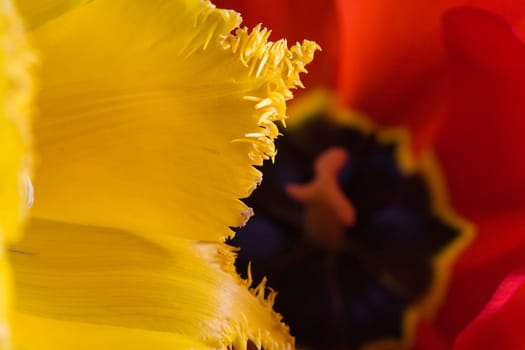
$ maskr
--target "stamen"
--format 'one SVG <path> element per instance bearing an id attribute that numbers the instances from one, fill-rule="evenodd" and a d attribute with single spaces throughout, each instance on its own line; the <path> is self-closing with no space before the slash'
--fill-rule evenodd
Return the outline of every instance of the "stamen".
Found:
<path id="1" fill-rule="evenodd" d="M 338 147 L 334 147 L 323 152 L 318 158 L 315 163 L 315 177 L 311 182 L 304 184 L 288 184 L 285 188 L 286 193 L 295 200 L 303 204 L 305 207 L 307 231 L 315 241 L 332 245 L 339 243 L 343 240 L 345 228 L 353 225 L 355 221 L 355 210 L 353 204 L 345 195 L 338 182 L 338 175 L 341 169 L 347 161 L 349 157 L 348 153 L 345 149 Z"/>

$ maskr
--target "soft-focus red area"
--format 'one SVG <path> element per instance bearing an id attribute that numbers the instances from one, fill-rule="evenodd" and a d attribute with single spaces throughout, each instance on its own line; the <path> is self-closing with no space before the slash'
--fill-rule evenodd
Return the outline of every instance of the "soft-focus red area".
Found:
<path id="1" fill-rule="evenodd" d="M 321 47 L 322 51 L 316 53 L 314 61 L 307 68 L 309 73 L 301 78 L 306 88 L 313 88 L 320 85 L 327 86 L 334 86 L 338 54 L 337 48 L 339 44 L 339 22 L 335 10 L 335 4 L 333 0 L 220 0 L 212 0 L 216 6 L 222 8 L 231 8 L 241 13 L 243 18 L 243 25 L 252 27 L 260 23 L 272 30 L 271 40 L 286 38 L 290 44 L 301 42 L 305 39 L 316 41 Z"/>
<path id="2" fill-rule="evenodd" d="M 464 215 L 475 220 L 491 215 L 507 212 L 525 206 L 525 163 L 521 159 L 525 153 L 525 53 L 525 46 L 515 35 L 507 23 L 500 18 L 485 11 L 470 9 L 464 9 L 450 12 L 445 18 L 445 36 L 449 57 L 451 80 L 449 88 L 451 99 L 446 122 L 440 132 L 435 146 L 442 166 L 446 171 L 446 177 L 453 206 Z"/>
<path id="3" fill-rule="evenodd" d="M 451 96 L 447 118 L 436 141 L 436 150 L 446 177 L 450 197 L 456 210 L 476 223 L 477 233 L 476 239 L 459 260 L 454 273 L 449 294 L 441 311 L 438 321 L 440 328 L 447 338 L 451 339 L 473 319 L 489 299 L 501 279 L 524 260 L 525 250 L 525 166 L 520 160 L 525 150 L 525 118 L 525 92 L 522 87 L 525 83 L 525 47 L 508 25 L 502 18 L 481 10 L 462 8 L 448 13 L 444 18 L 445 41 L 449 58 L 450 78 L 449 92 Z"/>
<path id="4" fill-rule="evenodd" d="M 477 239 L 473 241 L 456 266 L 457 273 L 468 273 L 477 269 L 485 264 L 489 264 L 507 254 L 519 248 L 525 244 L 525 207 L 520 209 L 497 215 L 488 215 L 484 218 L 476 219 Z M 506 270 L 503 274 L 508 273 Z M 523 258 L 525 261 L 525 254 Z"/>
<path id="5" fill-rule="evenodd" d="M 475 270 L 467 272 L 458 272 L 454 273 L 450 286 L 449 294 L 441 308 L 436 324 L 445 339 L 452 341 L 462 329 L 466 327 L 476 316 L 487 302 L 489 301 L 492 294 L 506 274 L 510 271 L 523 264 L 525 253 L 525 245 L 521 245 L 492 261 L 477 266 Z M 506 233 L 503 231 L 493 231 L 494 235 L 500 232 Z M 515 331 L 522 332 L 519 329 Z"/>
<path id="6" fill-rule="evenodd" d="M 441 1 L 423 1 L 403 0 L 393 1 L 371 0 L 338 0 L 339 13 L 342 17 L 342 39 L 340 68 L 338 78 L 338 85 L 342 100 L 351 108 L 357 109 L 381 124 L 387 126 L 405 124 L 415 135 L 417 144 L 424 144 L 426 140 L 431 139 L 443 108 L 445 67 L 439 34 L 440 16 L 443 6 Z"/>
<path id="7" fill-rule="evenodd" d="M 351 108 L 358 109 L 384 126 L 394 126 L 403 125 L 411 131 L 413 148 L 416 153 L 430 143 L 437 132 L 446 100 L 446 85 L 447 69 L 441 34 L 441 16 L 446 10 L 459 5 L 472 4 L 479 7 L 489 9 L 507 18 L 515 24 L 515 28 L 522 28 L 525 2 L 521 0 L 444 0 L 426 1 L 404 0 L 393 1 L 373 0 L 338 0 L 338 10 L 341 17 L 342 37 L 340 67 L 337 81 L 342 100 Z"/>
<path id="8" fill-rule="evenodd" d="M 490 302 L 479 316 L 459 335 L 454 344 L 453 350 L 491 350 L 495 349 L 516 350 L 520 350 L 525 349 L 525 333 L 523 330 L 525 323 L 525 276 L 522 272 L 518 274 L 512 275 L 505 279 L 496 292 Z"/>
<path id="9" fill-rule="evenodd" d="M 432 323 L 423 320 L 418 323 L 418 325 L 416 329 L 414 343 L 411 350 L 450 350 L 450 345 L 443 336 L 438 328 Z"/>
<path id="10" fill-rule="evenodd" d="M 488 215 L 484 218 L 477 220 L 477 237 L 457 262 L 450 285 L 450 290 L 441 308 L 436 324 L 446 339 L 451 340 L 475 317 L 489 300 L 501 280 L 511 271 L 525 263 L 525 207 L 521 209 L 499 215 Z"/>

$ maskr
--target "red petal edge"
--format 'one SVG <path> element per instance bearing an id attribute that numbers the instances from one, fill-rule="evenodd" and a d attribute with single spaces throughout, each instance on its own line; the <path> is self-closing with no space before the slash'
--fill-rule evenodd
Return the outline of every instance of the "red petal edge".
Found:
<path id="1" fill-rule="evenodd" d="M 521 272 L 507 277 L 501 284 L 492 299 L 481 313 L 457 338 L 453 346 L 453 350 L 491 350 L 495 349 L 516 350 L 520 350 L 525 349 L 525 332 L 523 332 L 523 326 L 525 323 L 525 274 Z"/>

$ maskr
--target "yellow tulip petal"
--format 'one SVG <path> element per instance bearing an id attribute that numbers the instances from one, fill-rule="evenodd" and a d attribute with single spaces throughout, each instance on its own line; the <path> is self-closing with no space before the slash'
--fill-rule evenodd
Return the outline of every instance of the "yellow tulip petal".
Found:
<path id="1" fill-rule="evenodd" d="M 20 12 L 24 14 L 24 20 L 28 29 L 32 29 L 49 21 L 78 6 L 88 3 L 93 0 L 14 0 L 15 3 Z"/>
<path id="2" fill-rule="evenodd" d="M 292 97 L 290 89 L 301 85 L 299 75 L 318 47 L 310 41 L 287 48 L 285 41 L 267 42 L 269 32 L 258 27 L 251 31 L 237 28 L 241 18 L 234 11 L 218 10 L 206 0 L 126 0 L 88 2 L 47 1 L 42 5 L 21 6 L 32 26 L 31 39 L 38 50 L 41 63 L 35 143 L 38 150 L 38 165 L 35 176 L 35 207 L 24 239 L 9 249 L 15 277 L 17 310 L 27 317 L 15 317 L 15 346 L 52 347 L 52 333 L 62 324 L 74 335 L 89 337 L 113 327 L 109 338 L 126 328 L 141 336 L 150 332 L 173 334 L 171 340 L 188 339 L 216 348 L 245 349 L 248 339 L 267 350 L 293 348 L 293 338 L 272 308 L 274 293 L 265 296 L 264 284 L 252 290 L 234 271 L 232 249 L 224 244 L 225 237 L 231 234 L 229 227 L 242 225 L 252 212 L 238 199 L 248 196 L 262 178 L 254 166 L 275 155 L 273 140 L 278 133 L 274 122 L 285 118 L 285 101 Z M 28 324 L 51 329 L 47 340 L 42 332 L 41 343 L 26 339 Z M 66 334 L 59 342 L 71 342 Z M 55 348 L 69 347 L 58 342 Z"/>
<path id="3" fill-rule="evenodd" d="M 233 256 L 228 245 L 213 243 L 201 243 L 180 238 L 169 250 L 123 231 L 38 220 L 30 222 L 23 239 L 9 251 L 13 267 L 17 292 L 17 308 L 19 312 L 60 320 L 181 334 L 216 348 L 223 348 L 233 345 L 236 350 L 245 349 L 248 339 L 268 350 L 293 348 L 293 339 L 288 333 L 287 327 L 280 322 L 280 317 L 271 310 L 273 295 L 264 300 L 263 288 L 249 292 L 246 282 L 233 273 Z M 14 328 L 25 328 L 26 324 L 15 319 Z M 23 344 L 24 339 L 15 339 L 16 343 Z M 40 328 L 49 325 L 47 321 Z"/>
<path id="4" fill-rule="evenodd" d="M 12 281 L 11 270 L 7 260 L 6 253 L 2 248 L 0 251 L 0 350 L 9 349 L 11 343 L 10 330 L 10 324 L 12 308 Z"/>
<path id="5" fill-rule="evenodd" d="M 0 6 L 0 38 L 3 44 L 0 53 L 0 63 L 3 72 L 0 78 L 0 136 L 0 233 L 1 243 L 15 239 L 19 232 L 19 226 L 27 211 L 27 177 L 29 173 L 29 119 L 30 101 L 32 89 L 28 69 L 33 57 L 27 45 L 23 28 L 19 19 L 14 10 L 10 1 L 3 1 Z"/>
<path id="6" fill-rule="evenodd" d="M 48 319 L 22 313 L 16 313 L 13 318 L 16 326 L 13 330 L 13 337 L 18 340 L 16 349 L 31 350 L 114 350 L 118 349 L 135 350 L 143 350 L 147 349 L 162 350 L 190 349 L 197 350 L 211 350 L 212 348 L 194 340 L 178 334 L 108 326 Z"/>
<path id="7" fill-rule="evenodd" d="M 0 3 L 0 40 L 2 44 L 0 51 L 0 64 L 1 68 L 0 83 L 0 229 L 0 349 L 9 349 L 10 344 L 9 317 L 11 306 L 11 273 L 4 248 L 6 242 L 15 240 L 20 232 L 20 227 L 27 210 L 26 182 L 30 167 L 28 127 L 29 121 L 29 104 L 31 93 L 31 86 L 28 71 L 31 59 L 31 54 L 26 42 L 22 25 L 10 1 L 5 0 Z"/>
<path id="8" fill-rule="evenodd" d="M 285 41 L 267 42 L 269 31 L 256 28 L 249 34 L 246 29 L 236 29 L 241 17 L 233 11 L 219 10 L 208 2 L 199 0 L 165 1 L 158 0 L 134 1 L 91 1 L 33 30 L 31 37 L 41 54 L 41 90 L 37 102 L 40 112 L 35 128 L 35 140 L 39 154 L 39 166 L 36 171 L 34 216 L 46 219 L 122 229 L 159 241 L 176 236 L 221 243 L 231 232 L 230 227 L 243 225 L 252 212 L 237 198 L 247 197 L 261 179 L 260 173 L 252 167 L 275 155 L 273 141 L 278 132 L 273 122 L 285 118 L 285 100 L 292 98 L 290 89 L 301 84 L 298 77 L 318 47 L 310 41 L 287 48 Z"/>

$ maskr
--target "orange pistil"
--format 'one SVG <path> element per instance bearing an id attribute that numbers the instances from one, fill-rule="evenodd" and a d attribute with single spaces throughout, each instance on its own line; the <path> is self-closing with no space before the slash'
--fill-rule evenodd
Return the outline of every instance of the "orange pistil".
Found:
<path id="1" fill-rule="evenodd" d="M 304 184 L 288 184 L 285 188 L 286 193 L 292 198 L 305 206 L 306 225 L 309 236 L 314 242 L 332 247 L 336 247 L 343 241 L 345 228 L 352 226 L 355 221 L 355 210 L 353 204 L 345 195 L 338 182 L 338 174 L 350 156 L 347 151 L 340 147 L 333 147 L 320 154 L 315 163 L 315 177 L 311 182 Z"/>

